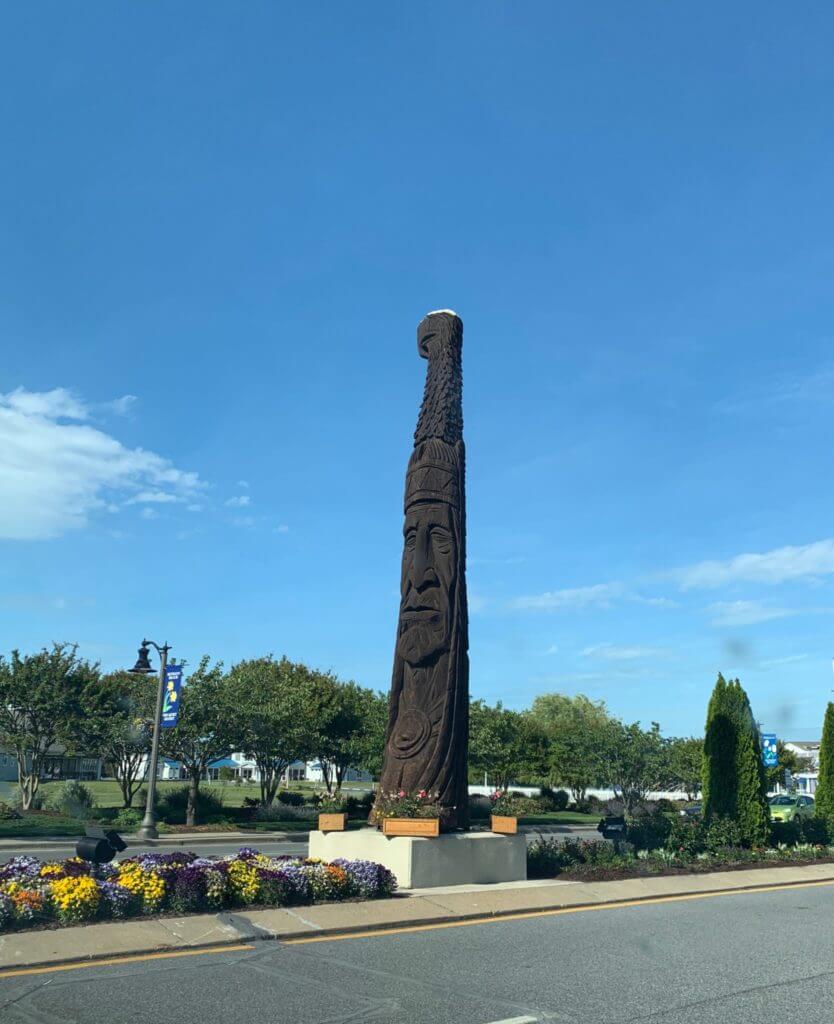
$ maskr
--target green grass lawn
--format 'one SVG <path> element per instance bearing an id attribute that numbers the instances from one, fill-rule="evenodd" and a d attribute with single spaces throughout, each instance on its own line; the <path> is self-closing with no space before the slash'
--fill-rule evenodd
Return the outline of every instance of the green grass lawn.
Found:
<path id="1" fill-rule="evenodd" d="M 202 782 L 199 789 L 204 792 L 211 792 L 222 797 L 223 805 L 230 808 L 242 806 L 246 797 L 258 799 L 260 795 L 260 787 L 253 783 L 237 785 L 233 783 L 211 782 Z M 121 808 L 123 803 L 121 791 L 116 781 L 110 779 L 83 783 L 94 795 L 96 806 L 103 808 Z M 187 786 L 188 782 L 159 781 L 157 785 L 157 792 L 161 795 L 170 790 Z M 323 791 L 323 787 L 317 787 L 312 783 L 294 783 L 288 788 L 294 791 L 309 793 L 316 791 Z M 41 783 L 40 789 L 46 797 L 52 789 L 62 786 L 60 782 Z M 133 806 L 139 809 L 141 800 L 135 795 Z M 362 788 L 362 783 L 350 784 L 357 787 L 357 791 Z M 354 789 L 345 787 L 345 793 L 352 793 Z M 365 785 L 364 789 L 371 788 Z"/>
<path id="2" fill-rule="evenodd" d="M 84 835 L 84 825 L 81 821 L 61 815 L 34 812 L 25 815 L 20 819 L 6 820 L 0 820 L 0 838 L 35 837 L 64 836 Z"/>

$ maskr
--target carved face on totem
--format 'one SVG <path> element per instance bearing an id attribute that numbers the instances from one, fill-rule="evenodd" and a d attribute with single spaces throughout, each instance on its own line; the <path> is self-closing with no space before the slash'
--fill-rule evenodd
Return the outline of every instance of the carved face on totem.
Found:
<path id="1" fill-rule="evenodd" d="M 404 548 L 401 579 L 401 598 L 397 652 L 412 667 L 429 663 L 450 647 L 452 614 L 458 565 L 458 548 L 456 524 L 453 519 L 454 511 L 448 504 L 441 502 L 419 502 L 407 507 L 404 528 Z"/>

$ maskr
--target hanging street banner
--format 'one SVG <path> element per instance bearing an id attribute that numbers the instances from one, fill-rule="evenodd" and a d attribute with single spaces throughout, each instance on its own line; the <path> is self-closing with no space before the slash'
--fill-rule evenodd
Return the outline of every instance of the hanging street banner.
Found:
<path id="1" fill-rule="evenodd" d="M 161 722 L 161 728 L 172 728 L 177 725 L 180 700 L 182 677 L 182 665 L 167 665 L 165 671 L 165 684 Z"/>
<path id="2" fill-rule="evenodd" d="M 762 759 L 764 767 L 775 767 L 778 765 L 777 744 L 777 738 L 776 734 L 761 734 L 762 752 Z"/>

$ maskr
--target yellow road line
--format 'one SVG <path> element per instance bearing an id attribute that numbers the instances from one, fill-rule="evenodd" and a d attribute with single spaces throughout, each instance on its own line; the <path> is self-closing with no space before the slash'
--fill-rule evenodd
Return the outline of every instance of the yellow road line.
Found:
<path id="1" fill-rule="evenodd" d="M 293 937 L 282 940 L 284 945 L 296 945 L 393 935 L 504 922 L 593 911 L 601 911 L 632 907 L 646 906 L 724 896 L 752 894 L 830 885 L 834 885 L 834 880 L 777 884 L 740 889 L 717 890 L 708 892 L 645 898 L 641 899 L 563 908 L 492 915 L 462 920 L 419 925 L 409 925 L 326 936 L 306 937 Z"/>
<path id="2" fill-rule="evenodd" d="M 0 981 L 4 978 L 51 973 L 155 960 L 220 953 L 235 951 L 250 950 L 254 948 L 251 944 L 236 944 L 201 948 L 113 957 L 68 964 L 15 969 L 0 969 Z"/>

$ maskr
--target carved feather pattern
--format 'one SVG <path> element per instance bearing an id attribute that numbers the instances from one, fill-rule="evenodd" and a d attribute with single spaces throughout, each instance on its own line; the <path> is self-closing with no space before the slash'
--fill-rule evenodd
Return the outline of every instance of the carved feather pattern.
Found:
<path id="1" fill-rule="evenodd" d="M 462 438 L 463 421 L 462 412 L 462 372 L 461 365 L 462 343 L 462 321 L 456 316 L 447 312 L 427 315 L 418 327 L 418 351 L 429 360 L 423 400 L 414 436 L 415 445 L 429 438 L 439 438 L 453 445 Z"/>

